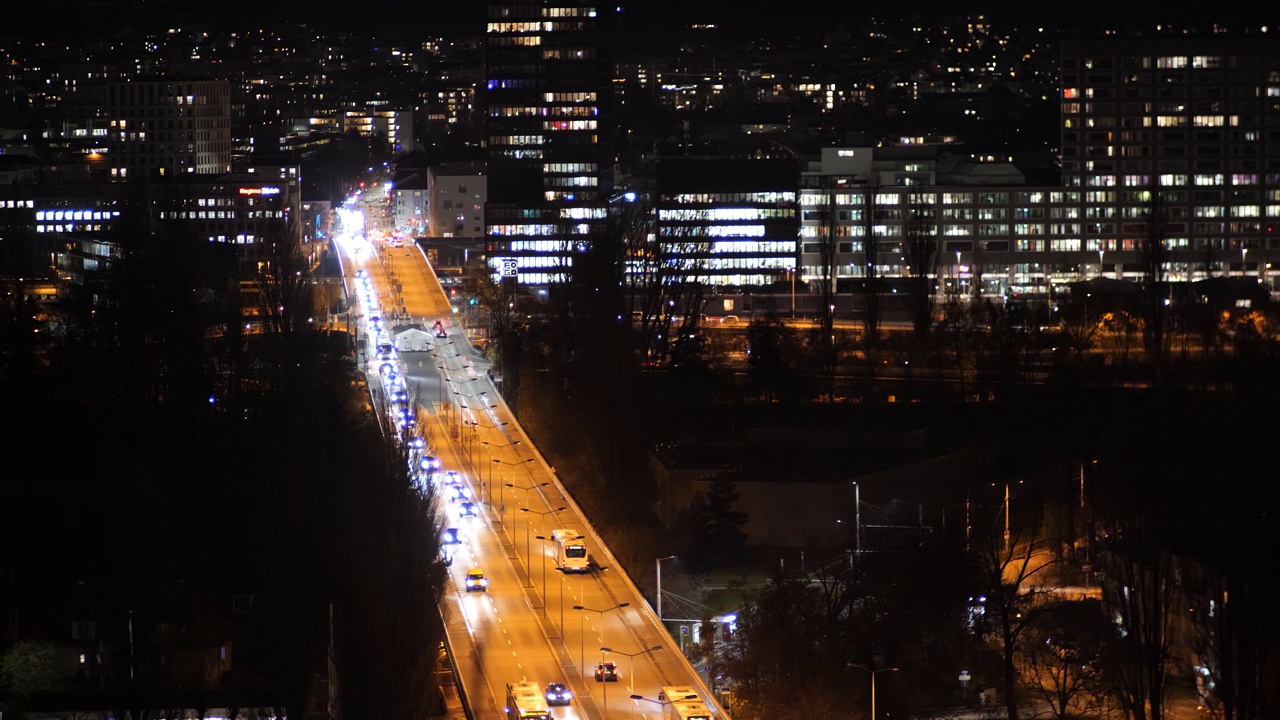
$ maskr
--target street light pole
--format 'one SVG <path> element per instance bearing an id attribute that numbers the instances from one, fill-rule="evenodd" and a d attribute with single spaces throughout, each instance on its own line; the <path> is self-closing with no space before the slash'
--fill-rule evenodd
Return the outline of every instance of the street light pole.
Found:
<path id="1" fill-rule="evenodd" d="M 630 692 L 633 688 L 633 683 L 630 678 L 634 670 L 634 660 L 637 656 L 652 652 L 658 651 L 663 649 L 661 645 L 657 645 L 648 649 L 635 653 L 629 653 L 613 650 L 608 647 L 600 647 L 601 653 L 613 653 L 628 656 L 630 663 L 628 670 L 629 683 L 628 688 Z"/>
<path id="2" fill-rule="evenodd" d="M 656 558 L 655 562 L 656 570 L 656 583 L 657 587 L 656 596 L 656 609 L 659 620 L 662 621 L 662 596 L 661 573 L 661 561 L 673 559 L 677 556 L 671 556 Z"/>
<path id="3" fill-rule="evenodd" d="M 526 490 L 526 506 L 530 505 L 528 497 L 528 491 L 541 487 L 549 485 L 549 481 L 531 486 L 519 486 L 512 483 L 506 483 L 505 487 L 511 487 L 515 490 Z M 513 505 L 512 512 L 512 524 L 515 525 L 515 508 Z M 524 462 L 529 462 L 533 460 L 532 457 Z"/>
<path id="4" fill-rule="evenodd" d="M 629 602 L 622 602 L 615 606 L 602 610 L 593 609 L 580 605 L 572 606 L 572 609 L 583 612 L 584 614 L 580 616 L 580 665 L 586 678 L 585 668 L 585 612 L 595 612 L 600 616 L 601 620 L 600 640 L 603 645 L 603 631 L 604 627 L 603 617 L 604 613 L 623 608 L 629 607 Z"/>
<path id="5" fill-rule="evenodd" d="M 513 484 L 507 483 L 500 485 L 499 520 L 500 523 L 504 521 L 505 513 L 504 488 L 507 486 L 515 487 Z M 491 464 L 501 464 L 510 466 L 514 468 L 523 463 L 533 462 L 536 458 L 529 458 L 515 463 L 509 462 L 494 458 L 491 458 Z M 492 486 L 492 466 L 490 469 L 490 486 Z M 490 498 L 491 496 L 491 488 L 490 490 Z"/>
<path id="6" fill-rule="evenodd" d="M 861 665 L 848 663 L 848 667 L 858 668 L 871 674 L 871 716 L 870 720 L 876 720 L 876 674 L 889 671 L 898 671 L 898 667 L 882 668 L 875 671 Z"/>
<path id="7" fill-rule="evenodd" d="M 490 448 L 490 457 L 491 463 L 489 467 L 489 476 L 487 484 L 487 502 L 492 508 L 492 464 L 497 462 L 492 455 L 492 448 L 496 448 L 500 449 L 520 444 L 519 439 L 505 444 L 497 445 L 482 440 L 480 444 Z M 502 426 L 507 425 L 507 422 L 502 422 L 497 425 Z"/>
<path id="8" fill-rule="evenodd" d="M 526 518 L 526 573 L 532 586 L 530 562 L 531 560 L 530 535 L 530 523 Z M 546 511 L 536 511 L 526 507 L 521 509 L 522 512 L 537 514 L 541 516 L 552 515 L 557 512 L 564 511 L 564 506 Z M 545 588 L 545 551 L 543 554 L 544 561 L 543 568 L 543 594 L 545 599 L 546 586 Z"/>

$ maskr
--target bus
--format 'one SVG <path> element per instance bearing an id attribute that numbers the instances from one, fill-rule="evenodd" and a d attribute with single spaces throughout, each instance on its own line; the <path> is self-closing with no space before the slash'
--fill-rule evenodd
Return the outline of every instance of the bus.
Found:
<path id="1" fill-rule="evenodd" d="M 515 683 L 508 683 L 505 711 L 509 720 L 550 720 L 550 711 L 542 690 L 536 683 L 528 681 L 522 681 Z"/>
<path id="2" fill-rule="evenodd" d="M 551 538 L 557 547 L 556 554 L 557 565 L 566 573 L 583 573 L 591 571 L 586 545 L 581 534 L 574 529 L 554 529 L 551 534 Z"/>
<path id="3" fill-rule="evenodd" d="M 665 686 L 660 689 L 659 700 L 662 704 L 665 720 L 713 720 L 713 714 L 709 707 L 703 702 L 691 686 Z"/>

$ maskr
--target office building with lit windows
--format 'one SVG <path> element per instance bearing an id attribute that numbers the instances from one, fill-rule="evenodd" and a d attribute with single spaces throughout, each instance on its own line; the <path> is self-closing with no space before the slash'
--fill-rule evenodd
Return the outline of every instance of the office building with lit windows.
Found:
<path id="1" fill-rule="evenodd" d="M 225 80 L 183 80 L 163 79 L 112 82 L 108 87 L 107 99 L 109 117 L 107 143 L 111 180 L 121 181 L 140 176 L 202 174 L 225 174 L 231 171 L 232 155 L 230 83 Z"/>
<path id="2" fill-rule="evenodd" d="M 823 277 L 821 246 L 833 234 L 836 281 L 865 275 L 864 236 L 875 232 L 877 274 L 886 279 L 914 274 L 903 243 L 910 228 L 937 234 L 937 251 L 925 273 L 937 276 L 940 292 L 970 294 L 978 282 L 982 293 L 1051 297 L 1069 283 L 1097 278 L 1142 280 L 1140 261 L 1150 213 L 1158 209 L 1166 252 L 1165 277 L 1172 282 L 1192 282 L 1213 276 L 1257 279 L 1275 293 L 1280 287 L 1280 46 L 1267 40 L 1170 38 L 1139 41 L 1120 39 L 1064 43 L 1061 75 L 1062 185 L 1028 186 L 1017 181 L 1016 172 L 987 163 L 949 163 L 901 154 L 901 148 L 829 148 L 803 172 L 801 194 L 801 280 L 813 284 Z"/>
<path id="3" fill-rule="evenodd" d="M 121 253 L 120 222 L 131 201 L 144 218 L 142 222 L 156 228 L 172 241 L 233 246 L 241 284 L 250 289 L 256 282 L 260 270 L 278 257 L 277 244 L 300 232 L 298 194 L 288 183 L 244 173 L 219 176 L 189 176 L 142 183 L 83 183 L 54 185 L 46 182 L 0 186 L 0 208 L 7 211 L 6 219 L 26 231 L 47 249 L 57 275 L 66 282 L 82 282 L 85 277 L 108 269 Z"/>
<path id="4" fill-rule="evenodd" d="M 800 163 L 792 159 L 706 159 L 677 157 L 659 160 L 656 171 L 654 201 L 656 215 L 655 252 L 681 274 L 711 285 L 764 285 L 787 278 L 796 270 L 798 259 L 799 197 Z"/>
<path id="5" fill-rule="evenodd" d="M 606 122 L 611 72 L 604 50 L 607 46 L 605 10 L 586 0 L 493 1 L 489 3 L 485 47 L 487 77 L 483 97 L 486 115 L 488 196 L 485 208 L 485 228 L 494 274 L 515 278 L 520 284 L 545 285 L 562 281 L 571 270 L 573 255 L 603 234 L 612 190 L 612 137 Z"/>

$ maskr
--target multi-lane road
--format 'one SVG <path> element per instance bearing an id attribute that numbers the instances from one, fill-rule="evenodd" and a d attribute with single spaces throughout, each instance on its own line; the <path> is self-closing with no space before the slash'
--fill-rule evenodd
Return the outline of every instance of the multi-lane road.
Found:
<path id="1" fill-rule="evenodd" d="M 450 546 L 452 583 L 443 609 L 450 646 L 472 715 L 483 720 L 503 717 L 507 684 L 527 679 L 542 686 L 563 681 L 576 695 L 568 706 L 550 708 L 554 718 L 662 718 L 664 708 L 658 701 L 661 686 L 693 686 L 721 717 L 724 711 L 710 702 L 707 689 L 583 514 L 506 407 L 489 377 L 487 360 L 471 346 L 464 328 L 457 325 L 447 296 L 418 247 L 395 247 L 375 239 L 339 241 L 348 280 L 360 269 L 370 276 L 390 336 L 412 328 L 428 331 L 431 343 L 427 350 L 400 352 L 398 359 L 443 470 L 461 472 L 477 505 L 476 517 L 461 517 L 461 501 L 440 500 L 444 524 L 459 529 L 459 544 Z M 570 527 L 583 535 L 598 569 L 585 575 L 558 572 L 552 530 Z M 486 591 L 467 592 L 463 577 L 474 567 L 483 571 L 489 583 Z M 596 682 L 596 664 L 613 661 L 622 675 L 617 682 Z M 379 376 L 376 354 L 363 353 L 371 386 Z M 398 321 L 390 317 L 398 311 L 408 316 Z M 365 318 L 374 308 L 361 308 Z"/>

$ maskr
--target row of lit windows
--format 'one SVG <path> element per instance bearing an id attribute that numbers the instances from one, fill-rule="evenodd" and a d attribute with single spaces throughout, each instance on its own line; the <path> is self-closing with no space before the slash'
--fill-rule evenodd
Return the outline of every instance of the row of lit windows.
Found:
<path id="1" fill-rule="evenodd" d="M 859 224 L 857 225 L 839 225 L 834 228 L 834 237 L 842 237 L 861 236 L 865 235 L 865 227 Z M 808 238 L 825 237 L 828 229 L 820 226 L 809 225 L 800 227 L 799 236 L 803 238 Z"/>
<path id="2" fill-rule="evenodd" d="M 509 242 L 510 251 L 517 252 L 558 253 L 562 254 L 570 251 L 572 244 L 566 241 L 556 240 L 535 240 L 531 241 L 519 240 Z"/>
<path id="3" fill-rule="evenodd" d="M 790 270 L 795 263 L 794 257 L 768 257 L 750 258 L 712 257 L 705 260 L 705 267 L 709 270 L 718 272 L 728 270 Z"/>
<path id="4" fill-rule="evenodd" d="M 514 260 L 518 268 L 522 269 L 529 268 L 553 268 L 570 267 L 572 263 L 572 255 L 560 250 L 544 251 L 552 254 L 536 256 L 523 256 L 511 258 L 495 258 L 495 260 Z"/>
<path id="5" fill-rule="evenodd" d="M 35 226 L 37 233 L 63 233 L 86 232 L 100 232 L 104 230 L 104 226 L 100 224 L 90 223 L 79 224 L 70 223 L 66 224 L 39 224 Z"/>
<path id="6" fill-rule="evenodd" d="M 762 225 L 717 225 L 707 226 L 699 225 L 677 226 L 664 225 L 659 228 L 659 234 L 664 237 L 764 237 L 767 229 Z"/>
<path id="7" fill-rule="evenodd" d="M 519 160 L 536 160 L 543 158 L 543 151 L 535 149 L 495 149 L 491 152 L 491 156 Z"/>
<path id="8" fill-rule="evenodd" d="M 555 49 L 547 48 L 542 51 L 542 55 L 543 59 L 552 60 L 583 60 L 594 59 L 596 55 L 594 49 L 588 48 L 565 48 Z"/>
<path id="9" fill-rule="evenodd" d="M 574 234 L 588 234 L 591 226 L 586 223 L 579 223 L 569 227 L 557 224 L 534 224 L 522 225 L 518 224 L 490 225 L 488 231 L 490 235 L 499 236 L 525 236 L 552 237 L 570 232 Z"/>
<path id="10" fill-rule="evenodd" d="M 581 21 L 550 21 L 538 22 L 491 22 L 487 24 L 487 33 L 492 34 L 548 32 L 560 33 L 565 32 L 581 31 L 586 27 L 586 23 Z"/>
<path id="11" fill-rule="evenodd" d="M 715 241 L 711 247 L 711 253 L 716 254 L 787 254 L 791 255 L 795 253 L 797 244 L 793 241 Z"/>
<path id="12" fill-rule="evenodd" d="M 796 217 L 793 208 L 720 207 L 718 208 L 692 208 L 658 209 L 658 218 L 659 222 L 675 222 L 679 221 L 692 222 L 708 221 L 713 222 L 765 220 L 770 219 L 788 219 Z"/>
<path id="13" fill-rule="evenodd" d="M 557 187 L 562 188 L 589 188 L 596 187 L 598 183 L 598 178 L 591 176 L 548 176 L 543 178 L 543 186 L 547 188 Z"/>
<path id="14" fill-rule="evenodd" d="M 552 236 L 562 230 L 562 226 L 558 225 L 545 224 L 515 225 L 508 224 L 506 225 L 490 225 L 488 231 L 490 235 L 509 236 L 529 235 L 534 236 Z"/>
<path id="15" fill-rule="evenodd" d="M 486 44 L 491 47 L 508 46 L 537 46 L 541 45 L 542 37 L 537 35 L 530 36 L 491 36 L 486 40 Z"/>
<path id="16" fill-rule="evenodd" d="M 490 138 L 490 145 L 531 146 L 543 145 L 546 141 L 545 137 L 541 135 L 511 135 L 509 136 L 495 136 Z"/>
<path id="17" fill-rule="evenodd" d="M 108 220 L 119 215 L 118 211 L 69 210 L 36 210 L 36 218 L 37 222 L 50 221 L 59 222 L 63 221 Z M 7 207 L 13 207 L 12 201 L 8 201 L 12 203 Z"/>
<path id="18" fill-rule="evenodd" d="M 597 13 L 596 9 L 591 7 L 548 7 L 541 10 L 542 17 L 596 17 Z"/>
<path id="19" fill-rule="evenodd" d="M 558 121 L 543 122 L 543 129 L 550 131 L 577 130 L 593 130 L 597 129 L 597 120 L 558 120 Z"/>
<path id="20" fill-rule="evenodd" d="M 768 192 L 722 193 L 692 193 L 678 194 L 671 198 L 674 202 L 682 204 L 703 204 L 745 202 L 750 203 L 766 203 L 770 204 L 783 203 L 792 203 L 796 201 L 798 195 L 793 191 L 766 191 Z"/>
<path id="21" fill-rule="evenodd" d="M 544 94 L 544 102 L 549 103 L 595 103 L 598 95 L 594 92 L 549 92 Z"/>
<path id="22" fill-rule="evenodd" d="M 581 106 L 577 105 L 565 106 L 517 106 L 497 105 L 490 108 L 490 116 L 495 117 L 586 117 L 599 115 L 599 109 L 594 106 Z"/>
<path id="23" fill-rule="evenodd" d="M 589 189 L 582 189 L 575 191 L 560 191 L 550 190 L 544 191 L 543 197 L 545 201 L 550 203 L 559 202 L 583 202 L 595 199 L 598 194 Z"/>
<path id="24" fill-rule="evenodd" d="M 534 22 L 491 22 L 487 24 L 487 33 L 539 32 L 542 28 L 542 24 L 539 20 Z"/>
<path id="25" fill-rule="evenodd" d="M 517 89 L 526 89 L 539 87 L 542 84 L 540 80 L 532 79 L 489 79 L 486 86 L 490 90 Z"/>
<path id="26" fill-rule="evenodd" d="M 1207 55 L 1195 56 L 1157 56 L 1154 60 L 1157 69 L 1216 69 L 1226 67 L 1255 67 L 1257 58 L 1247 55 L 1229 57 L 1225 63 L 1223 56 Z M 1139 69 L 1151 69 L 1153 57 L 1131 56 L 1120 57 L 1118 64 L 1115 57 L 1087 57 L 1080 60 L 1076 58 L 1068 58 L 1063 60 L 1063 68 L 1075 69 L 1081 65 L 1087 70 L 1113 70 L 1119 65 L 1120 69 L 1128 70 Z"/>
<path id="27" fill-rule="evenodd" d="M 518 276 L 519 282 L 532 285 L 546 285 L 562 283 L 565 277 L 563 273 L 555 273 L 533 272 L 532 273 L 520 272 Z M 499 273 L 494 273 L 495 278 L 499 277 Z"/>
<path id="28" fill-rule="evenodd" d="M 160 212 L 160 218 L 165 219 L 231 220 L 248 219 L 281 219 L 286 216 L 286 212 L 281 210 L 269 211 L 250 211 L 240 214 L 233 210 L 227 211 L 220 210 L 216 211 L 196 211 Z"/>

